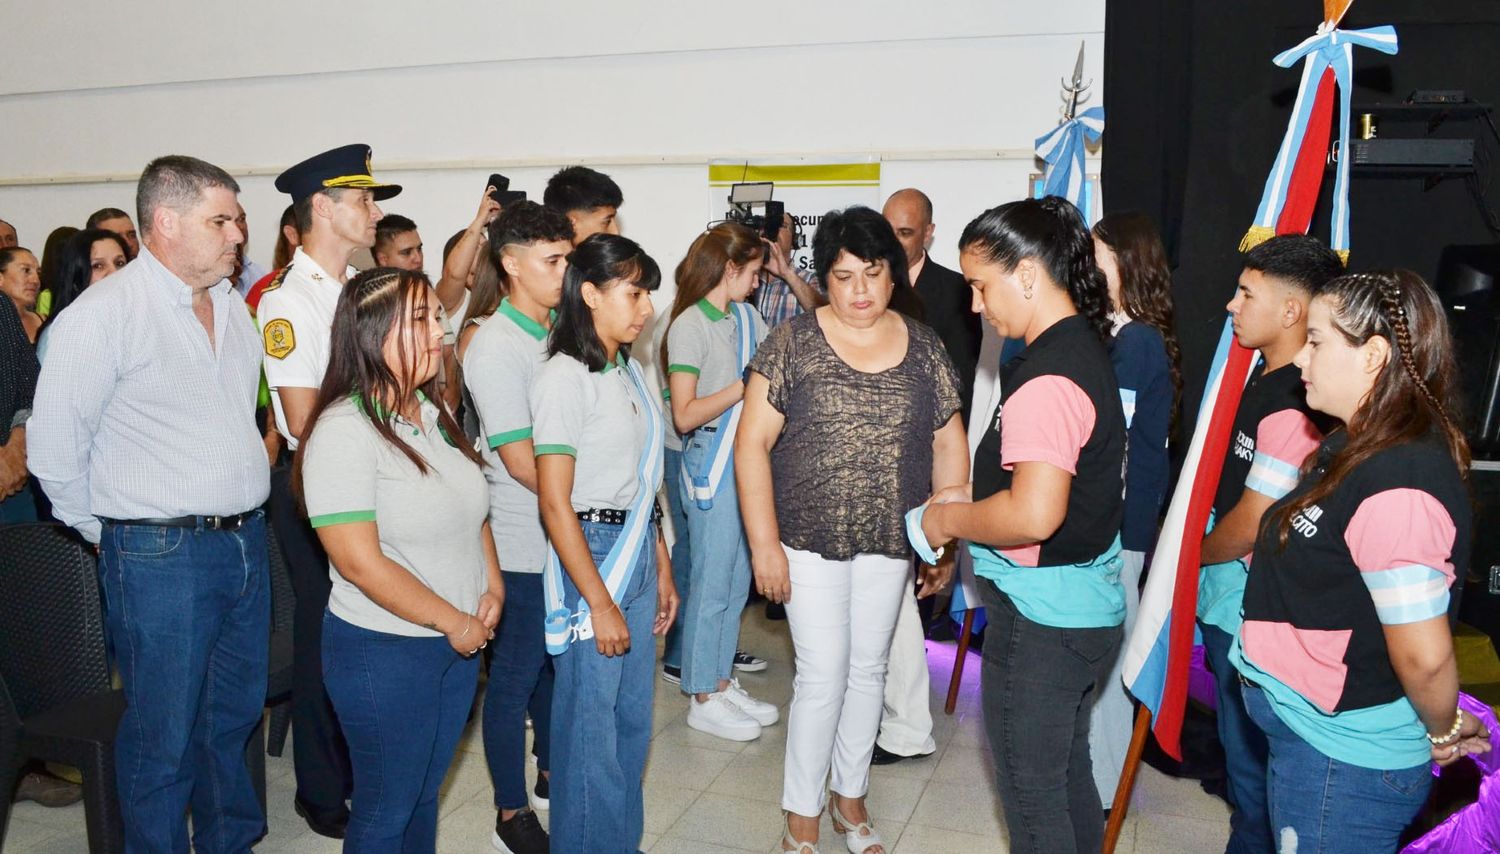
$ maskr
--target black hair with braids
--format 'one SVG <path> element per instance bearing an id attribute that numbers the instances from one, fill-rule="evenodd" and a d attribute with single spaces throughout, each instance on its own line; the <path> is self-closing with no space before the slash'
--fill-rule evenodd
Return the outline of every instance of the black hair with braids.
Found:
<path id="1" fill-rule="evenodd" d="M 1378 452 L 1434 434 L 1442 439 L 1461 475 L 1467 477 L 1471 453 L 1460 423 L 1459 393 L 1454 348 L 1443 307 L 1433 289 L 1418 275 L 1406 269 L 1342 275 L 1328 281 L 1315 291 L 1312 298 L 1329 302 L 1333 327 L 1350 346 L 1361 346 L 1378 335 L 1389 343 L 1391 352 L 1387 363 L 1376 376 L 1371 389 L 1347 423 L 1348 443 L 1327 462 L 1325 474 L 1309 491 L 1272 514 L 1266 523 L 1277 528 L 1283 547 L 1296 514 L 1332 493 L 1351 472 Z M 1304 478 L 1317 463 L 1318 455 L 1313 453 L 1303 466 Z"/>
<path id="2" fill-rule="evenodd" d="M 1102 342 L 1108 343 L 1111 337 L 1110 302 L 1107 282 L 1095 259 L 1093 239 L 1080 211 L 1070 202 L 1058 196 L 1048 196 L 1041 199 L 1029 199 L 1008 203 L 985 211 L 966 226 L 959 240 L 960 251 L 972 251 L 1010 273 L 1022 259 L 1033 258 L 1042 265 L 1056 285 L 1066 290 L 1078 312 L 1085 317 Z"/>

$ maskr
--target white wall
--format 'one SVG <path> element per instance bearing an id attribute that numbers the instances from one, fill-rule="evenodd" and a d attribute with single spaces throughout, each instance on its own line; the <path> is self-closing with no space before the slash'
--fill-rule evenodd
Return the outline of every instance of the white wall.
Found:
<path id="1" fill-rule="evenodd" d="M 421 227 L 434 273 L 444 239 L 471 219 L 488 173 L 501 170 L 536 198 L 557 166 L 582 161 L 612 174 L 625 192 L 622 226 L 670 271 L 703 223 L 708 158 L 776 155 L 875 154 L 883 159 L 882 194 L 913 184 L 932 195 L 938 225 L 933 255 L 951 266 L 959 229 L 982 209 L 1024 194 L 1032 142 L 1058 121 L 1059 78 L 1070 74 L 1080 41 L 1087 43 L 1086 77 L 1100 92 L 1104 0 L 963 0 L 918 5 L 907 0 L 753 3 L 447 0 L 430 4 L 341 0 L 263 0 L 249 5 L 156 0 L 125 16 L 101 13 L 97 4 L 0 4 L 0 31 L 8 34 L 0 92 L 0 216 L 16 225 L 23 244 L 39 249 L 47 232 L 107 205 L 133 210 L 134 178 L 151 157 L 173 151 L 218 163 L 240 178 L 251 227 L 251 256 L 268 263 L 278 215 L 287 202 L 270 184 L 281 168 L 326 148 L 356 140 L 373 146 L 375 174 L 408 188 L 386 208 L 412 217 Z"/>

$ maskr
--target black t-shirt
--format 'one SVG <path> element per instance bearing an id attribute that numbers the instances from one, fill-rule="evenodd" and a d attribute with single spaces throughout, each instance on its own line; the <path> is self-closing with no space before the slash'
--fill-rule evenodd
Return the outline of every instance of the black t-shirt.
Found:
<path id="1" fill-rule="evenodd" d="M 1436 436 L 1380 450 L 1349 473 L 1332 493 L 1295 515 L 1284 548 L 1279 542 L 1278 512 L 1321 481 L 1329 461 L 1347 442 L 1347 434 L 1340 430 L 1323 442 L 1316 466 L 1289 495 L 1272 505 L 1255 548 L 1244 597 L 1241 641 L 1245 657 L 1329 713 L 1377 706 L 1399 699 L 1405 693 L 1391 666 L 1382 625 L 1429 619 L 1449 600 L 1434 588 L 1451 565 L 1450 581 L 1467 573 L 1471 540 L 1471 510 L 1465 485 L 1445 445 Z"/>
<path id="2" fill-rule="evenodd" d="M 1326 432 L 1327 419 L 1311 411 L 1306 404 L 1305 391 L 1299 367 L 1289 363 L 1266 374 L 1262 366 L 1247 383 L 1237 410 L 1229 446 L 1227 450 L 1213 507 L 1216 517 L 1221 520 L 1240 500 L 1249 478 L 1258 447 L 1257 443 L 1267 420 L 1278 413 L 1289 410 L 1299 413 L 1311 421 L 1322 432 Z M 1284 461 L 1300 469 L 1302 459 Z M 1285 494 L 1284 489 L 1270 495 L 1273 499 Z M 1276 456 L 1279 449 L 1264 449 Z"/>
<path id="3" fill-rule="evenodd" d="M 1109 353 L 1083 316 L 1074 315 L 1057 322 L 1001 368 L 1002 401 L 976 450 L 973 480 L 973 499 L 978 501 L 1010 488 L 1013 472 L 1002 465 L 1001 416 L 1007 403 L 1026 383 L 1048 376 L 1059 376 L 1072 382 L 1086 395 L 1094 410 L 1094 427 L 1079 452 L 1063 525 L 1041 545 L 1036 566 L 1060 566 L 1092 561 L 1109 548 L 1120 531 L 1123 517 L 1123 469 L 1125 441 L 1125 425 L 1119 392 Z"/>

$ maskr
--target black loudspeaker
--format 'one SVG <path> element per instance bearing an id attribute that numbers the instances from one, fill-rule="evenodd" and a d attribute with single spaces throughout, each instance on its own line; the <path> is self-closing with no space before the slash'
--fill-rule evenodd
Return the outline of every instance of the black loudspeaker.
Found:
<path id="1" fill-rule="evenodd" d="M 1474 501 L 1474 543 L 1468 579 L 1457 579 L 1452 594 L 1455 599 L 1461 598 L 1458 609 L 1459 619 L 1487 634 L 1496 648 L 1500 651 L 1500 462 L 1476 461 L 1470 477 L 1470 484 Z"/>
<path id="2" fill-rule="evenodd" d="M 1495 287 L 1500 275 L 1500 244 L 1450 245 L 1442 251 L 1434 286 L 1445 307 L 1456 346 L 1461 388 L 1471 444 L 1475 459 L 1493 459 L 1500 455 L 1500 345 L 1500 294 Z"/>

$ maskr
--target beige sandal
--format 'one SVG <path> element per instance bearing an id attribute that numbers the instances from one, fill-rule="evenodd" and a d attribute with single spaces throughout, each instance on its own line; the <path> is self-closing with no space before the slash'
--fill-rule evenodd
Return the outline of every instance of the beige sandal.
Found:
<path id="1" fill-rule="evenodd" d="M 782 850 L 791 854 L 820 854 L 814 842 L 798 841 L 791 833 L 789 821 L 790 815 L 784 812 L 784 834 L 782 842 Z M 789 844 L 792 848 L 786 848 Z"/>
<path id="2" fill-rule="evenodd" d="M 833 822 L 835 831 L 844 836 L 846 847 L 850 854 L 864 854 L 874 847 L 885 849 L 883 840 L 868 821 L 854 823 L 845 818 L 837 806 L 836 797 L 831 792 L 828 803 L 830 816 Z"/>

